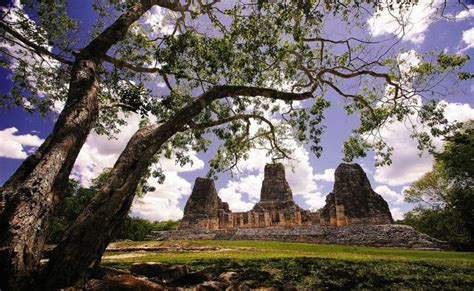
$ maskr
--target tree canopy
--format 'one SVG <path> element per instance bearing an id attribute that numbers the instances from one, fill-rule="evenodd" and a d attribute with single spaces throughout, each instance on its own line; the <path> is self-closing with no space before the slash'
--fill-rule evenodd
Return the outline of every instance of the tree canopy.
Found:
<path id="1" fill-rule="evenodd" d="M 243 96 L 230 96 L 214 101 L 188 123 L 189 130 L 172 138 L 164 149 L 178 151 L 176 156 L 186 163 L 188 144 L 195 150 L 205 150 L 216 137 L 222 141 L 213 161 L 211 174 L 234 165 L 252 147 L 264 145 L 275 159 L 289 157 L 289 150 L 283 139 L 294 136 L 298 142 L 308 143 L 317 157 L 321 154 L 320 137 L 324 129 L 321 125 L 325 110 L 333 101 L 326 98 L 329 92 L 334 92 L 345 98 L 347 114 L 359 114 L 360 124 L 347 139 L 343 150 L 347 161 L 366 155 L 369 148 L 376 151 L 379 164 L 390 163 L 391 148 L 377 132 L 387 123 L 413 116 L 424 126 L 432 127 L 431 134 L 419 130 L 419 124 L 412 124 L 414 135 L 422 148 L 430 148 L 431 137 L 448 132 L 437 98 L 442 97 L 438 84 L 457 70 L 464 79 L 471 76 L 459 70 L 469 57 L 436 53 L 416 56 L 419 64 L 409 64 L 393 46 L 396 41 L 376 42 L 359 32 L 335 40 L 326 34 L 328 24 L 364 28 L 367 17 L 379 9 L 405 9 L 401 7 L 384 7 L 383 3 L 371 4 L 355 1 L 344 3 L 297 1 L 271 3 L 266 1 L 225 3 L 199 1 L 183 3 L 162 1 L 160 10 L 151 10 L 140 20 L 133 23 L 127 34 L 108 51 L 99 75 L 98 97 L 101 105 L 99 119 L 95 126 L 96 132 L 113 135 L 131 112 L 142 114 L 145 122 L 164 122 L 195 97 L 197 92 L 204 92 L 217 85 L 268 87 L 294 92 L 310 92 L 314 98 L 305 102 L 291 100 L 281 101 Z M 9 9 L 3 19 L 4 39 L 14 46 L 24 43 L 16 55 L 4 48 L 5 58 L 3 63 L 13 69 L 14 85 L 10 93 L 2 97 L 4 105 L 21 105 L 30 110 L 45 112 L 57 101 L 65 100 L 70 67 L 77 52 L 88 39 L 93 40 L 117 15 L 131 9 L 139 1 L 95 1 L 93 7 L 99 17 L 91 27 L 92 33 L 85 33 L 78 20 L 68 15 L 68 1 L 48 2 L 26 1 L 24 9 Z M 153 15 L 159 15 L 162 19 L 152 24 Z M 251 124 L 259 130 L 250 130 Z M 209 130 L 210 125 L 220 125 Z"/>

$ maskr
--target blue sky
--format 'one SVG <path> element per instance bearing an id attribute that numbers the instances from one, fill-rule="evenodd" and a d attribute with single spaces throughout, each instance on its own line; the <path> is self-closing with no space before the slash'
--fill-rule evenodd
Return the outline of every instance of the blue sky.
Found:
<path id="1" fill-rule="evenodd" d="M 395 41 L 401 37 L 398 48 L 402 47 L 408 51 L 405 56 L 414 62 L 414 52 L 422 53 L 434 50 L 467 54 L 474 58 L 474 5 L 468 9 L 454 12 L 446 18 L 436 17 L 435 6 L 443 1 L 436 0 L 421 1 L 405 16 L 408 26 L 403 36 L 398 35 L 399 27 L 395 23 L 391 15 L 383 12 L 377 17 L 369 19 L 366 27 L 356 34 L 371 36 L 375 40 L 391 38 Z M 326 110 L 324 124 L 328 127 L 322 138 L 323 154 L 319 159 L 313 156 L 307 148 L 299 146 L 295 148 L 294 161 L 288 162 L 287 176 L 297 202 L 304 208 L 318 209 L 323 206 L 325 197 L 332 190 L 334 170 L 342 160 L 342 144 L 353 128 L 357 126 L 357 116 L 347 116 L 343 109 L 344 101 L 340 96 L 329 94 L 332 106 Z M 430 169 L 432 164 L 432 157 L 425 152 L 420 158 L 415 142 L 409 139 L 409 133 L 403 124 L 395 124 L 384 131 L 384 136 L 394 147 L 393 163 L 390 167 L 375 168 L 373 154 L 356 162 L 363 165 L 374 189 L 387 200 L 396 219 L 414 206 L 403 202 L 402 190 Z M 57 113 L 52 113 L 44 118 L 36 114 L 29 114 L 19 108 L 6 109 L 0 107 L 0 184 L 4 183 L 25 158 L 29 154 L 44 140 L 51 130 Z M 191 191 L 193 182 L 196 177 L 205 175 L 208 169 L 206 162 L 212 153 L 193 155 L 194 165 L 181 168 L 176 166 L 173 161 L 162 160 L 161 165 L 168 176 L 163 185 L 156 185 L 157 190 L 136 201 L 131 214 L 151 219 L 180 218 L 187 197 Z M 101 172 L 103 168 L 112 166 L 131 135 L 137 129 L 139 116 L 131 116 L 119 135 L 113 141 L 92 132 L 78 159 L 71 176 L 87 186 L 92 178 Z M 261 152 L 251 151 L 249 160 L 241 163 L 241 174 L 232 177 L 227 173 L 222 173 L 216 183 L 221 198 L 230 203 L 231 209 L 238 211 L 248 210 L 258 199 L 261 185 L 263 168 L 267 161 Z M 456 94 L 445 97 L 447 119 L 461 121 L 474 118 L 474 102 L 472 98 L 474 91 L 474 82 L 468 81 L 460 84 Z M 81 21 L 81 27 L 86 29 L 93 23 L 96 16 L 91 10 L 88 1 L 73 1 L 70 9 L 71 15 Z M 10 70 L 0 67 L 1 92 L 8 92 L 10 85 Z M 163 11 L 157 8 L 145 15 L 144 23 L 163 22 Z M 465 69 L 474 72 L 474 64 L 472 60 Z M 338 35 L 337 30 L 330 33 Z"/>

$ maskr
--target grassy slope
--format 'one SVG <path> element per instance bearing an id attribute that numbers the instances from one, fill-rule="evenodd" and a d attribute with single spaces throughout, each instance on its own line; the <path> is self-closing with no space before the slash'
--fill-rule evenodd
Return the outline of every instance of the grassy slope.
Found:
<path id="1" fill-rule="evenodd" d="M 102 264 L 118 267 L 128 267 L 131 263 L 152 261 L 187 264 L 195 269 L 208 269 L 217 272 L 229 270 L 237 270 L 254 286 L 277 286 L 281 287 L 304 286 L 336 288 L 443 288 L 474 289 L 474 253 L 413 250 L 335 245 L 253 241 L 188 241 L 179 243 L 202 246 L 222 246 L 226 250 L 192 252 L 140 253 L 139 257 L 107 259 L 109 255 L 117 255 L 117 253 L 106 254 Z M 176 244 L 176 242 L 128 242 L 124 245 L 136 245 L 145 243 L 149 245 L 163 245 Z"/>

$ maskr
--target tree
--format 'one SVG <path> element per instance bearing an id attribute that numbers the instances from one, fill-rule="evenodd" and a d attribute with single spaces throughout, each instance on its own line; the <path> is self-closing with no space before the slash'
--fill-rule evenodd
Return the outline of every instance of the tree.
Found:
<path id="1" fill-rule="evenodd" d="M 377 151 L 380 163 L 389 162 L 390 149 L 376 133 L 388 122 L 416 113 L 420 122 L 430 127 L 435 137 L 451 131 L 442 115 L 442 107 L 425 94 L 437 93 L 435 86 L 447 76 L 459 70 L 469 58 L 442 54 L 420 56 L 421 64 L 403 71 L 391 45 L 385 50 L 379 44 L 349 36 L 345 39 L 332 39 L 324 35 L 324 20 L 327 15 L 336 15 L 341 23 L 363 25 L 364 13 L 384 8 L 376 4 L 290 1 L 281 3 L 236 3 L 230 7 L 211 1 L 189 1 L 182 5 L 179 1 L 144 0 L 139 1 L 98 1 L 93 7 L 104 17 L 121 15 L 107 27 L 99 20 L 96 28 L 100 33 L 83 46 L 69 42 L 75 23 L 68 17 L 65 2 L 31 2 L 28 7 L 35 13 L 34 21 L 26 21 L 27 15 L 20 11 L 21 20 L 10 21 L 5 15 L 0 22 L 4 40 L 20 45 L 38 58 L 53 60 L 59 64 L 46 69 L 35 62 L 31 64 L 10 53 L 21 64 L 12 68 L 16 77 L 14 89 L 10 95 L 4 97 L 4 102 L 21 103 L 21 89 L 26 87 L 28 100 L 41 109 L 44 103 L 38 96 L 40 91 L 48 90 L 52 102 L 67 90 L 68 98 L 52 133 L 45 142 L 18 170 L 0 190 L 6 202 L 0 218 L 0 236 L 8 238 L 1 241 L 0 287 L 21 287 L 30 284 L 31 276 L 38 268 L 49 218 L 57 205 L 59 190 L 63 188 L 79 151 L 92 128 L 101 133 L 114 130 L 124 121 L 119 113 L 153 115 L 157 121 L 152 122 L 144 118 L 141 129 L 135 133 L 113 168 L 108 179 L 76 221 L 65 239 L 56 249 L 44 273 L 46 285 L 57 287 L 72 284 L 92 266 L 96 265 L 117 227 L 128 212 L 136 189 L 144 175 L 161 175 L 149 170 L 149 165 L 162 155 L 175 156 L 180 163 L 188 162 L 187 150 L 206 150 L 211 141 L 211 133 L 222 141 L 214 159 L 210 163 L 213 173 L 235 166 L 251 147 L 266 146 L 273 158 L 287 158 L 291 153 L 284 141 L 288 136 L 295 136 L 299 142 L 309 143 L 317 157 L 322 150 L 319 141 L 324 110 L 331 103 L 324 97 L 331 90 L 345 98 L 347 113 L 360 113 L 360 127 L 354 130 L 345 146 L 347 160 L 362 156 L 371 148 Z M 143 30 L 138 19 L 155 5 L 169 12 L 174 22 L 169 34 L 152 35 Z M 64 89 L 65 80 L 50 88 L 45 80 L 52 76 L 70 79 L 68 88 Z M 425 134 L 414 132 L 422 147 L 430 147 L 430 137 Z M 361 90 L 351 91 L 343 85 L 355 81 L 361 82 Z M 165 89 L 152 86 L 160 81 L 166 84 Z M 61 21 L 51 21 L 51 13 L 56 14 Z M 260 126 L 254 135 L 249 129 L 254 125 Z M 367 54 L 369 46 L 375 46 L 372 54 Z M 301 107 L 293 102 L 306 100 Z M 28 82 L 33 76 L 39 80 L 34 83 Z M 54 50 L 48 50 L 47 44 L 53 44 Z M 283 121 L 277 123 L 268 114 Z M 281 106 L 289 108 L 281 113 Z M 286 90 L 275 90 L 286 85 Z"/>
<path id="2" fill-rule="evenodd" d="M 463 129 L 446 138 L 443 150 L 435 155 L 435 162 L 432 170 L 411 185 L 405 194 L 405 201 L 419 204 L 416 208 L 406 214 L 402 222 L 413 226 L 419 230 L 435 237 L 448 241 L 458 249 L 469 250 L 474 249 L 474 179 L 474 169 L 473 165 L 474 157 L 474 131 L 472 126 L 473 122 L 471 121 L 464 125 Z"/>
<path id="3" fill-rule="evenodd" d="M 133 6 L 77 53 L 68 48 L 64 51 L 72 58 L 65 58 L 48 50 L 46 46 L 50 41 L 60 48 L 65 48 L 61 43 L 68 35 L 60 30 L 74 25 L 67 20 L 65 25 L 57 27 L 52 15 L 57 14 L 61 20 L 68 19 L 65 5 L 61 2 L 31 4 L 38 12 L 38 20 L 47 37 L 43 38 L 36 33 L 38 29 L 25 20 L 26 16 L 22 15 L 15 21 L 9 23 L 7 15 L 13 11 L 5 12 L 0 23 L 3 38 L 14 43 L 20 44 L 42 58 L 49 57 L 60 63 L 60 69 L 56 70 L 59 75 L 66 70 L 70 78 L 66 102 L 63 110 L 59 116 L 52 132 L 36 152 L 26 159 L 19 168 L 1 188 L 1 196 L 5 201 L 0 218 L 0 236 L 2 240 L 0 246 L 0 275 L 1 287 L 21 287 L 28 283 L 30 275 L 37 270 L 51 215 L 58 200 L 59 191 L 66 186 L 71 169 L 80 150 L 97 119 L 99 111 L 99 102 L 97 96 L 100 84 L 99 71 L 109 49 L 126 36 L 129 26 L 133 23 L 154 5 L 159 4 L 170 9 L 181 10 L 181 6 L 172 2 L 164 1 L 143 1 Z M 18 80 L 25 86 L 27 74 Z M 12 92 L 12 98 L 19 96 L 18 92 Z M 23 33 L 17 32 L 16 27 L 22 27 Z M 20 70 L 29 64 L 23 64 L 16 70 Z"/>

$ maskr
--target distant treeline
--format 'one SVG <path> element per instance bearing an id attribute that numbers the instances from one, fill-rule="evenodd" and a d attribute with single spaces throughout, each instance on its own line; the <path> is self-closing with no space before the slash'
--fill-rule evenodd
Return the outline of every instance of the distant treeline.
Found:
<path id="1" fill-rule="evenodd" d="M 95 180 L 90 188 L 81 187 L 78 182 L 74 180 L 70 180 L 67 190 L 65 191 L 59 212 L 53 218 L 47 239 L 48 243 L 58 243 L 78 216 L 95 194 L 100 183 L 100 180 Z M 152 221 L 142 218 L 129 216 L 125 219 L 120 228 L 114 236 L 114 240 L 131 240 L 138 241 L 145 240 L 147 235 L 156 230 L 169 230 L 176 229 L 179 221 L 174 220 L 158 221 Z"/>

